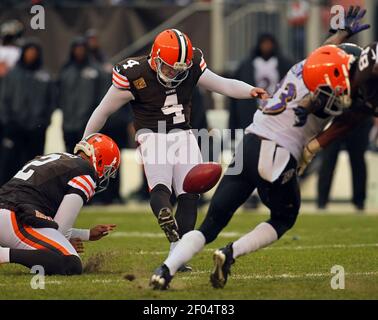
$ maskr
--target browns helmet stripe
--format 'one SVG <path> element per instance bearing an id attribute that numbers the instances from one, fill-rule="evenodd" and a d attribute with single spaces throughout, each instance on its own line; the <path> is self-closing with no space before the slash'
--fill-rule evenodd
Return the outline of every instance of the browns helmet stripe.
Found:
<path id="1" fill-rule="evenodd" d="M 180 31 L 176 29 L 172 29 L 176 35 L 178 40 L 179 46 L 179 61 L 177 62 L 184 63 L 185 63 L 187 55 L 187 46 L 185 37 Z"/>

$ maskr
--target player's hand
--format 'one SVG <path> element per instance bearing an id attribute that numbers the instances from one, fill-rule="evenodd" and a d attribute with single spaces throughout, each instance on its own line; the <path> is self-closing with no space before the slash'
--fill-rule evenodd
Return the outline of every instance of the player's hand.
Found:
<path id="1" fill-rule="evenodd" d="M 304 147 L 302 154 L 301 159 L 299 162 L 297 170 L 299 176 L 303 175 L 304 172 L 306 168 L 315 156 L 321 149 L 321 147 L 317 139 L 316 138 L 312 140 Z"/>
<path id="2" fill-rule="evenodd" d="M 344 30 L 348 33 L 348 37 L 350 37 L 362 31 L 370 28 L 370 24 L 361 24 L 361 21 L 363 17 L 364 17 L 366 13 L 366 9 L 362 9 L 358 6 L 354 7 L 355 6 L 350 6 L 344 21 L 344 29 L 340 30 Z M 337 32 L 337 30 L 332 30 L 331 28 L 330 32 L 333 33 Z"/>
<path id="3" fill-rule="evenodd" d="M 345 19 L 345 29 L 348 33 L 350 37 L 351 36 L 369 28 L 370 28 L 370 24 L 361 24 L 362 19 L 366 13 L 365 9 L 360 10 L 359 6 L 354 7 L 350 5 L 347 15 Z"/>
<path id="4" fill-rule="evenodd" d="M 84 251 L 84 244 L 82 240 L 78 238 L 71 238 L 69 241 L 76 251 L 78 253 L 83 253 Z"/>
<path id="5" fill-rule="evenodd" d="M 95 241 L 100 239 L 105 236 L 109 234 L 110 231 L 115 230 L 113 229 L 117 226 L 113 224 L 108 224 L 106 225 L 98 225 L 90 229 L 90 235 L 89 240 L 91 241 Z"/>
<path id="6" fill-rule="evenodd" d="M 270 97 L 268 93 L 263 89 L 258 87 L 256 87 L 252 89 L 250 93 L 251 97 L 256 98 L 258 98 L 264 100 L 268 99 Z"/>
<path id="7" fill-rule="evenodd" d="M 299 106 L 293 109 L 296 117 L 295 120 L 294 126 L 297 127 L 302 127 L 306 124 L 308 115 L 308 112 L 306 108 Z"/>

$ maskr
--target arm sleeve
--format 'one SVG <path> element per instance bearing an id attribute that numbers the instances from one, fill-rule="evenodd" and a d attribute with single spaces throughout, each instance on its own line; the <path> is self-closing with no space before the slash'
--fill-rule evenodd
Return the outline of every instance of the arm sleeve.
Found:
<path id="1" fill-rule="evenodd" d="M 85 137 L 93 133 L 99 132 L 102 128 L 107 120 L 109 116 L 115 112 L 125 104 L 129 102 L 134 99 L 133 94 L 128 90 L 121 90 L 112 85 L 102 100 L 99 105 L 94 111 L 91 116 L 88 122 L 84 133 L 84 137 Z"/>
<path id="2" fill-rule="evenodd" d="M 83 199 L 79 195 L 75 194 L 69 194 L 65 195 L 58 209 L 54 219 L 59 225 L 59 230 L 65 237 L 69 239 L 72 233 L 72 228 L 79 213 L 83 205 Z"/>
<path id="3" fill-rule="evenodd" d="M 198 84 L 202 87 L 210 91 L 216 92 L 223 95 L 233 98 L 240 99 L 252 99 L 251 91 L 254 87 L 242 81 L 222 77 L 214 73 L 207 68 L 203 73 L 199 79 Z"/>

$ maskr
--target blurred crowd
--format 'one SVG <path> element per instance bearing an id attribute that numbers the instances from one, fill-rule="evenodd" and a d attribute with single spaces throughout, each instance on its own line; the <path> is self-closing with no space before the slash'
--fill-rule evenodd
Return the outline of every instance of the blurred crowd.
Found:
<path id="1" fill-rule="evenodd" d="M 147 4 L 160 4 L 175 5 L 184 6 L 194 2 L 208 2 L 212 0 L 141 0 L 79 0 L 0 0 L 0 7 L 27 7 L 31 5 L 41 5 L 61 7 L 68 6 L 96 5 L 104 5 L 108 6 L 115 5 L 124 5 Z"/>
<path id="2" fill-rule="evenodd" d="M 9 180 L 25 162 L 44 152 L 46 132 L 51 120 L 51 116 L 56 108 L 61 108 L 63 115 L 62 131 L 67 152 L 72 152 L 76 142 L 81 139 L 86 123 L 94 109 L 99 103 L 111 84 L 112 65 L 108 64 L 106 54 L 98 40 L 96 30 L 91 29 L 73 39 L 65 61 L 57 75 L 52 75 L 44 67 L 43 51 L 37 39 L 23 39 L 24 26 L 17 20 L 8 20 L 0 26 L 1 45 L 0 50 L 0 185 Z M 332 181 L 338 155 L 341 150 L 346 149 L 349 155 L 352 175 L 353 195 L 351 201 L 358 210 L 363 210 L 365 206 L 367 178 L 365 153 L 369 148 L 377 153 L 378 122 L 370 119 L 366 123 L 353 131 L 341 141 L 337 141 L 321 154 L 308 170 L 304 178 L 315 171 L 319 174 L 317 204 L 320 210 L 326 208 L 329 200 Z M 262 34 L 247 56 L 239 65 L 232 77 L 264 88 L 272 94 L 280 80 L 295 62 L 283 55 L 274 36 L 270 34 Z M 135 148 L 134 137 L 133 116 L 129 107 L 125 106 L 110 118 L 102 132 L 114 138 L 121 148 Z M 229 100 L 229 129 L 245 129 L 252 121 L 259 102 L 254 100 Z M 201 92 L 197 89 L 193 96 L 193 112 L 191 120 L 194 129 L 208 129 L 205 100 Z M 96 197 L 96 204 L 126 203 L 120 193 L 120 181 L 118 177 L 116 182 L 111 184 L 108 190 Z M 150 198 L 147 183 L 144 177 L 142 186 L 129 197 L 140 201 L 146 201 Z M 253 194 L 247 203 L 246 207 L 255 208 L 259 205 L 258 194 Z"/>

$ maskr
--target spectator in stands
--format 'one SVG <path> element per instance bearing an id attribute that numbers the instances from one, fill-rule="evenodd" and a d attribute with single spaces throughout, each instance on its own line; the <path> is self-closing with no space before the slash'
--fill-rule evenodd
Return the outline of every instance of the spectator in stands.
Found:
<path id="1" fill-rule="evenodd" d="M 85 34 L 88 46 L 89 57 L 95 61 L 100 64 L 104 64 L 106 62 L 106 58 L 104 53 L 102 49 L 101 48 L 98 38 L 97 31 L 94 29 L 88 29 Z"/>
<path id="2" fill-rule="evenodd" d="M 2 174 L 0 174 L 0 184 L 4 183 L 10 179 L 24 163 L 38 155 L 43 154 L 44 150 L 45 138 L 46 130 L 50 122 L 51 115 L 55 106 L 54 99 L 54 90 L 50 75 L 43 68 L 42 49 L 36 41 L 29 41 L 22 47 L 21 56 L 17 64 L 5 77 L 3 81 L 0 103 L 0 111 L 3 130 L 3 134 L 0 157 L 0 166 Z"/>
<path id="3" fill-rule="evenodd" d="M 240 64 L 233 77 L 237 79 L 265 89 L 268 93 L 272 94 L 280 80 L 287 72 L 293 64 L 290 60 L 283 56 L 276 40 L 274 36 L 270 34 L 262 34 L 258 39 L 256 47 L 252 49 L 250 55 L 244 60 Z M 253 117 L 258 105 L 258 100 L 249 101 L 245 100 L 239 100 L 231 99 L 229 108 L 230 112 L 229 125 L 229 129 L 244 129 L 253 121 Z"/>
<path id="4" fill-rule="evenodd" d="M 16 43 L 21 36 L 24 30 L 22 23 L 17 20 L 9 20 L 0 25 L 0 31 L 1 42 L 0 49 L 0 81 L 15 65 L 19 59 L 21 53 L 21 49 L 19 47 Z"/>
<path id="5" fill-rule="evenodd" d="M 373 120 L 370 118 L 357 128 L 356 128 L 343 138 L 334 142 L 321 153 L 321 163 L 319 171 L 318 188 L 318 194 L 317 205 L 319 209 L 325 209 L 328 202 L 332 182 L 339 152 L 345 148 L 348 153 L 352 172 L 353 192 L 352 202 L 357 210 L 364 210 L 366 194 L 367 174 L 366 164 L 364 156 L 369 144 L 369 133 L 372 126 Z"/>
<path id="6" fill-rule="evenodd" d="M 0 36 L 1 40 L 0 49 L 0 94 L 2 90 L 2 83 L 4 78 L 8 73 L 15 65 L 19 59 L 21 53 L 21 49 L 19 47 L 16 43 L 19 38 L 21 37 L 24 30 L 22 23 L 17 20 L 8 20 L 0 25 Z M 3 129 L 0 120 L 0 143 L 2 140 L 2 135 Z"/>
<path id="7" fill-rule="evenodd" d="M 105 74 L 100 66 L 89 59 L 89 55 L 87 43 L 85 37 L 78 37 L 73 40 L 70 50 L 68 60 L 61 70 L 58 81 L 58 89 L 59 93 L 58 106 L 63 110 L 63 134 L 67 152 L 72 152 L 76 143 L 82 138 L 86 123 L 94 109 L 99 103 L 106 90 L 105 84 L 106 82 Z"/>

